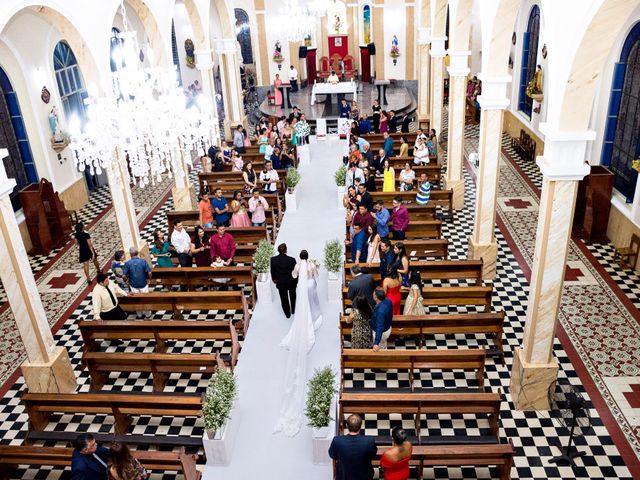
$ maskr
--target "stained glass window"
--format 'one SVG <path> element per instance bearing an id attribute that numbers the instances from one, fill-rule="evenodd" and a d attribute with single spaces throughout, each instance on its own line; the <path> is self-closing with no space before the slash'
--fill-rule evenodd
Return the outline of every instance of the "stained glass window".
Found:
<path id="1" fill-rule="evenodd" d="M 363 24 L 364 40 L 364 44 L 367 45 L 371 43 L 371 9 L 369 5 L 365 5 L 363 8 Z"/>
<path id="2" fill-rule="evenodd" d="M 518 109 L 531 119 L 533 101 L 526 93 L 526 86 L 533 80 L 536 70 L 540 23 L 540 10 L 538 6 L 534 5 L 530 12 L 527 29 L 523 36 L 522 59 L 519 88 L 519 96 Z"/>
<path id="3" fill-rule="evenodd" d="M 240 45 L 243 62 L 243 64 L 253 64 L 253 57 L 249 19 L 247 12 L 237 7 L 234 11 L 235 12 L 236 26 L 236 31 L 237 39 Z"/>

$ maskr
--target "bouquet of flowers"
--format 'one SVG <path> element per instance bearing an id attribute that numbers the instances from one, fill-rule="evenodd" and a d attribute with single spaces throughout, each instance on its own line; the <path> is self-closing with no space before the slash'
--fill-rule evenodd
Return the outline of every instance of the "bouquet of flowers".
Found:
<path id="1" fill-rule="evenodd" d="M 309 263 L 313 264 L 316 268 L 317 269 L 319 269 L 321 265 L 321 263 L 316 259 L 311 259 L 310 258 Z"/>
<path id="2" fill-rule="evenodd" d="M 390 56 L 393 58 L 397 58 L 401 55 L 400 53 L 399 46 L 397 45 L 392 45 L 390 52 Z"/>
<path id="3" fill-rule="evenodd" d="M 295 128 L 296 134 L 300 137 L 306 137 L 310 135 L 311 131 L 309 124 L 305 121 L 300 121 L 298 122 L 297 122 L 294 128 Z"/>

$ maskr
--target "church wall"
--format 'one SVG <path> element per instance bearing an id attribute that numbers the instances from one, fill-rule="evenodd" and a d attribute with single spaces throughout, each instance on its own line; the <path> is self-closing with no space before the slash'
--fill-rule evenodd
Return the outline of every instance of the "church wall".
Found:
<path id="1" fill-rule="evenodd" d="M 468 61 L 470 70 L 469 77 L 472 78 L 477 75 L 481 70 L 482 48 L 482 33 L 480 11 L 480 7 L 479 2 L 474 2 L 470 20 L 470 48 L 471 54 Z"/>
<path id="2" fill-rule="evenodd" d="M 174 14 L 173 19 L 175 27 L 177 51 L 178 49 L 179 66 L 181 74 L 183 87 L 186 89 L 197 80 L 202 87 L 202 76 L 196 67 L 191 68 L 187 66 L 186 58 L 185 41 L 190 38 L 194 43 L 195 49 L 198 49 L 196 43 L 193 27 L 186 8 L 183 2 L 177 2 L 174 8 Z"/>
<path id="3" fill-rule="evenodd" d="M 384 71 L 386 79 L 395 79 L 402 80 L 406 79 L 406 63 L 409 53 L 407 48 L 408 44 L 406 36 L 406 9 L 404 0 L 385 0 L 383 9 L 384 35 L 384 47 L 382 53 L 377 50 L 376 54 L 384 54 Z M 391 51 L 394 34 L 397 36 L 401 56 L 397 58 L 397 64 L 393 65 L 393 60 L 388 53 Z"/>

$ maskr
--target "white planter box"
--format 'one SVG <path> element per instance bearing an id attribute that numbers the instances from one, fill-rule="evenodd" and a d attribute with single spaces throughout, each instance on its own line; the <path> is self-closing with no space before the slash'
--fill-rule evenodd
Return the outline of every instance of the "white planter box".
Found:
<path id="1" fill-rule="evenodd" d="M 339 274 L 332 274 L 330 271 L 329 273 L 327 293 L 328 301 L 333 302 L 340 302 L 342 298 L 342 280 Z M 331 277 L 335 276 L 335 278 Z"/>
<path id="2" fill-rule="evenodd" d="M 337 200 L 338 208 L 340 209 L 344 209 L 343 199 L 346 192 L 346 187 L 337 187 Z"/>
<path id="3" fill-rule="evenodd" d="M 290 193 L 287 190 L 285 193 L 285 200 L 286 210 L 289 212 L 296 212 L 297 210 L 297 200 L 296 196 L 297 196 L 296 192 Z"/>
<path id="4" fill-rule="evenodd" d="M 231 412 L 231 417 L 225 425 L 217 432 L 213 439 L 209 438 L 207 432 L 203 432 L 203 444 L 207 465 L 228 466 L 231 461 L 234 449 L 235 443 L 238 433 L 241 420 L 239 409 L 236 402 Z"/>
<path id="5" fill-rule="evenodd" d="M 331 410 L 330 410 L 332 419 L 327 427 L 325 427 L 318 429 L 312 428 L 312 438 L 313 460 L 313 464 L 322 465 L 331 464 L 332 460 L 328 454 L 328 450 L 335 435 L 336 427 L 335 419 L 336 413 L 336 398 L 334 395 L 331 405 Z"/>
<path id="6" fill-rule="evenodd" d="M 256 279 L 256 290 L 258 302 L 259 301 L 263 303 L 269 304 L 273 303 L 272 284 L 271 279 L 267 275 L 265 280 Z"/>

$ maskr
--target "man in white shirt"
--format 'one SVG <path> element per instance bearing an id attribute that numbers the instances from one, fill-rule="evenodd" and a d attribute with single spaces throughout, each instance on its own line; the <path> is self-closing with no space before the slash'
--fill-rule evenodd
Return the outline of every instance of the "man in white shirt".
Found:
<path id="1" fill-rule="evenodd" d="M 127 296 L 127 293 L 121 289 L 118 285 L 110 281 L 108 275 L 100 272 L 97 276 L 97 283 L 92 292 L 93 316 L 94 320 L 125 320 L 128 316 L 118 304 L 117 297 Z"/>
<path id="2" fill-rule="evenodd" d="M 348 171 L 346 175 L 346 185 L 347 187 L 356 185 L 356 183 L 363 183 L 364 185 L 365 179 L 363 170 L 353 165 Z"/>
<path id="3" fill-rule="evenodd" d="M 265 161 L 269 161 L 270 160 L 274 150 L 273 141 L 270 137 L 265 148 L 265 152 L 264 157 Z"/>
<path id="4" fill-rule="evenodd" d="M 340 81 L 339 77 L 338 77 L 334 71 L 331 71 L 331 73 L 327 80 L 328 83 L 333 85 L 337 85 Z"/>
<path id="5" fill-rule="evenodd" d="M 297 92 L 298 90 L 297 80 L 298 78 L 298 73 L 294 66 L 290 64 L 289 79 L 291 86 L 291 92 Z"/>
<path id="6" fill-rule="evenodd" d="M 181 267 L 190 267 L 192 264 L 192 258 L 190 254 L 191 246 L 191 238 L 184 228 L 181 222 L 178 220 L 174 225 L 174 229 L 171 235 L 171 244 L 175 249 L 178 256 L 179 263 Z"/>
<path id="7" fill-rule="evenodd" d="M 272 162 L 268 161 L 269 162 L 265 162 L 265 169 L 260 174 L 260 180 L 263 184 L 263 193 L 275 193 L 277 190 L 277 183 L 279 180 L 279 176 L 276 170 L 273 170 L 272 166 Z"/>

